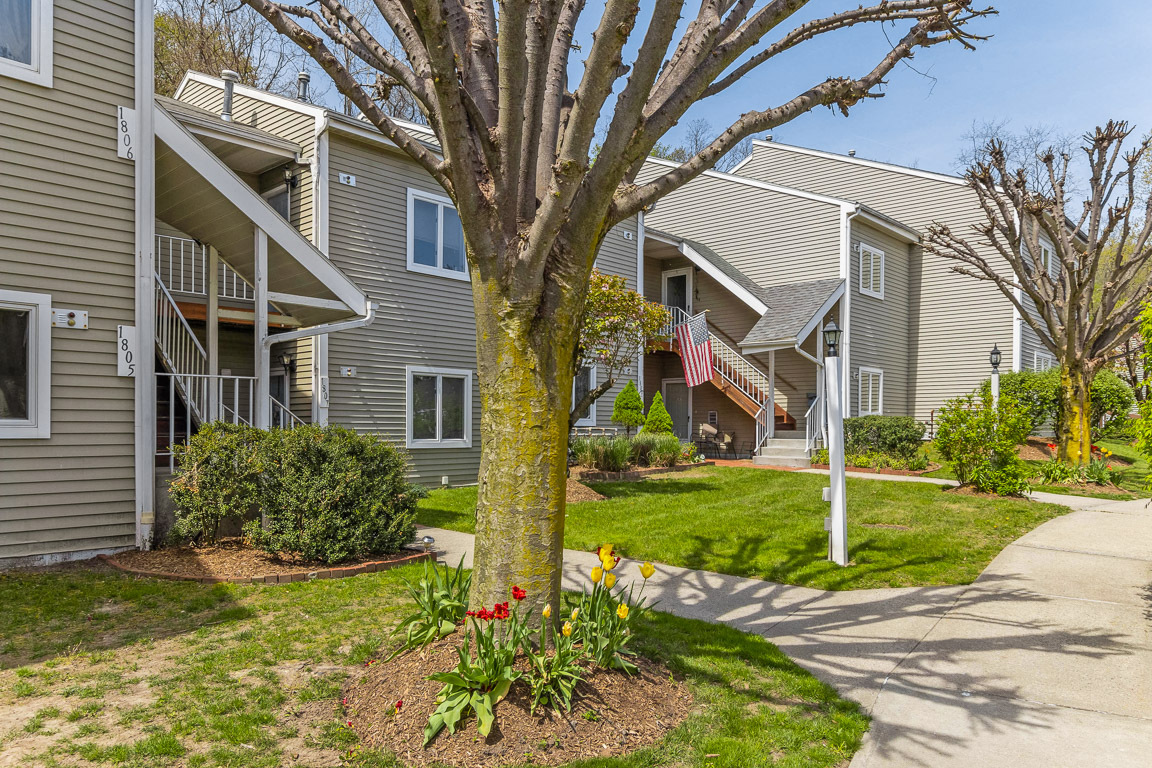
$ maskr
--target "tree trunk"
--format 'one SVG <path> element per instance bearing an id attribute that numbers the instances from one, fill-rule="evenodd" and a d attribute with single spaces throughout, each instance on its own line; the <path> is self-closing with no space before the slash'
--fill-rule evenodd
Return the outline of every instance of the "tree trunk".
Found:
<path id="1" fill-rule="evenodd" d="M 476 275 L 473 282 L 476 322 L 482 445 L 479 475 L 473 579 L 469 605 L 473 609 L 509 600 L 513 584 L 527 591 L 521 614 L 536 623 L 545 604 L 559 605 L 567 476 L 567 457 L 573 369 L 579 317 L 584 304 L 586 280 L 574 274 L 563 291 L 555 284 L 542 295 L 527 288 L 512 297 L 493 280 Z M 567 254 L 561 260 L 579 265 L 581 258 Z"/>
<path id="2" fill-rule="evenodd" d="M 1060 380 L 1060 403 L 1058 432 L 1060 439 L 1059 458 L 1075 465 L 1086 465 L 1091 458 L 1090 390 L 1092 374 L 1081 365 L 1062 366 Z"/>

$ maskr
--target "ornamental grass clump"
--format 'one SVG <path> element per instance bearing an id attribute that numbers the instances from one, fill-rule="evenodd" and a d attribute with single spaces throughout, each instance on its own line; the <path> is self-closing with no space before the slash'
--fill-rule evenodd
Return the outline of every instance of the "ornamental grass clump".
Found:
<path id="1" fill-rule="evenodd" d="M 639 595 L 634 595 L 634 585 L 613 593 L 617 580 L 614 571 L 621 559 L 607 543 L 596 551 L 601 563 L 591 570 L 592 591 L 582 591 L 578 604 L 570 616 L 571 632 L 582 645 L 584 653 L 598 666 L 605 669 L 619 669 L 630 674 L 637 671 L 637 666 L 624 657 L 633 653 L 625 647 L 632 637 L 631 622 L 651 608 L 643 602 L 643 585 Z M 654 566 L 647 562 L 639 567 L 646 587 L 648 578 L 654 573 Z"/>

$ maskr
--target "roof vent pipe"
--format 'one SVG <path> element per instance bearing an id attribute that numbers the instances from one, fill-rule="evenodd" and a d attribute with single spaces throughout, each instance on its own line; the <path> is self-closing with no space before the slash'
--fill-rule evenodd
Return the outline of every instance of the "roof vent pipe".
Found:
<path id="1" fill-rule="evenodd" d="M 856 153 L 856 149 L 850 149 L 848 152 L 848 156 L 851 157 L 855 157 Z"/>
<path id="2" fill-rule="evenodd" d="M 772 142 L 774 137 L 773 138 L 773 134 L 770 133 L 765 136 L 765 140 L 768 142 Z"/>
<path id="3" fill-rule="evenodd" d="M 302 71 L 298 73 L 297 80 L 297 99 L 306 103 L 309 99 L 308 91 L 309 89 L 310 76 L 307 72 Z"/>
<path id="4" fill-rule="evenodd" d="M 221 119 L 225 121 L 232 121 L 232 114 L 233 92 L 235 83 L 239 80 L 239 74 L 231 70 L 223 70 L 221 76 L 224 82 L 224 97 L 221 115 Z"/>

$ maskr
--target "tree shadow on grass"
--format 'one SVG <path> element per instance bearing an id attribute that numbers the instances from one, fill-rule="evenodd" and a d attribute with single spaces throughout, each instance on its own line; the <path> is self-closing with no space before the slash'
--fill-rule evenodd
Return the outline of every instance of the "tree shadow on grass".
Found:
<path id="1" fill-rule="evenodd" d="M 590 482 L 585 485 L 610 499 L 638 499 L 648 496 L 660 496 L 679 495 L 702 492 L 717 492 L 723 487 L 721 484 L 704 480 L 689 480 L 678 478 L 673 482 L 658 482 L 659 478 L 648 478 L 635 482 Z"/>
<path id="2" fill-rule="evenodd" d="M 21 570 L 0 574 L 0 669 L 15 667 L 70 652 L 111 650 L 145 639 L 155 639 L 187 633 L 204 626 L 234 623 L 253 617 L 252 609 L 236 602 L 236 588 L 226 584 L 206 585 L 188 581 L 168 581 L 128 575 L 91 561 L 58 568 Z"/>

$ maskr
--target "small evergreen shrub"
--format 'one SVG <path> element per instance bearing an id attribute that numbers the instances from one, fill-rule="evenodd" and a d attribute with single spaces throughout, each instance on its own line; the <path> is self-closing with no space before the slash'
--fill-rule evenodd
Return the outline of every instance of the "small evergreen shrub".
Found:
<path id="1" fill-rule="evenodd" d="M 875 415 L 850 418 L 844 420 L 844 437 L 846 453 L 878 453 L 898 458 L 906 462 L 914 458 L 921 449 L 926 428 L 924 424 L 910 417 Z"/>
<path id="2" fill-rule="evenodd" d="M 977 397 L 974 393 L 948 402 L 941 412 L 936 443 L 946 461 L 962 484 L 970 485 L 981 491 L 1003 495 L 1021 495 L 1028 489 L 1028 466 L 1018 457 L 1017 448 L 1026 438 L 1032 426 L 1028 415 L 1011 396 L 1002 393 L 995 408 L 990 395 Z"/>
<path id="3" fill-rule="evenodd" d="M 226 517 L 241 520 L 250 514 L 259 500 L 259 464 L 257 448 L 264 434 L 247 426 L 216 422 L 204 425 L 187 443 L 174 445 L 176 471 L 170 485 L 170 496 L 176 507 L 175 518 L 171 533 L 174 540 L 206 545 L 216 543 L 220 524 Z"/>
<path id="4" fill-rule="evenodd" d="M 416 505 L 425 490 L 406 481 L 407 461 L 402 451 L 372 435 L 362 435 L 342 427 L 309 425 L 287 430 L 270 430 L 260 444 L 262 521 L 253 519 L 243 529 L 254 545 L 271 553 L 289 553 L 324 563 L 337 563 L 355 557 L 393 553 L 413 539 Z"/>
<path id="5" fill-rule="evenodd" d="M 626 435 L 631 436 L 632 429 L 642 427 L 645 422 L 643 401 L 637 388 L 633 381 L 628 381 L 626 385 L 615 398 L 611 420 L 615 423 L 625 427 Z"/>
<path id="6" fill-rule="evenodd" d="M 646 418 L 642 432 L 649 434 L 674 434 L 672 418 L 664 405 L 661 393 L 657 392 L 653 397 L 653 401 Z"/>

